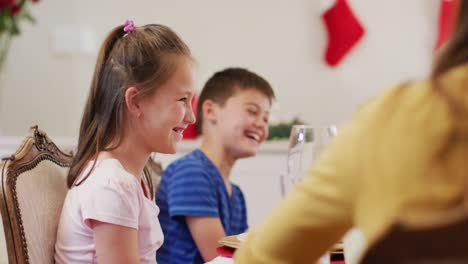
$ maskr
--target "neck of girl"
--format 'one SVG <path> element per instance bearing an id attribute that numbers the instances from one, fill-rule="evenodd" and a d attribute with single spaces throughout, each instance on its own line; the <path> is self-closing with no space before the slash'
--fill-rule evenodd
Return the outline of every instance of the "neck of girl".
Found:
<path id="1" fill-rule="evenodd" d="M 127 141 L 124 139 L 119 146 L 115 149 L 107 151 L 101 153 L 99 158 L 113 158 L 117 159 L 121 163 L 125 170 L 137 178 L 140 182 L 143 176 L 143 171 L 146 164 L 151 153 L 139 150 L 134 143 L 130 144 L 131 142 Z"/>

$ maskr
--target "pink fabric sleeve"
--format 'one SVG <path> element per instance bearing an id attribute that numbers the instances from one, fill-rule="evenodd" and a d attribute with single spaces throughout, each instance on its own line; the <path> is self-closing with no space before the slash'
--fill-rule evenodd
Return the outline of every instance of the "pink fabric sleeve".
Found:
<path id="1" fill-rule="evenodd" d="M 102 222 L 138 229 L 140 205 L 138 195 L 138 186 L 136 181 L 128 181 L 124 179 L 118 179 L 116 176 L 116 179 L 109 179 L 106 181 L 95 186 L 88 197 L 82 197 L 83 201 L 81 209 L 82 218 L 85 224 L 86 225 L 91 228 L 90 220 L 96 220 Z"/>

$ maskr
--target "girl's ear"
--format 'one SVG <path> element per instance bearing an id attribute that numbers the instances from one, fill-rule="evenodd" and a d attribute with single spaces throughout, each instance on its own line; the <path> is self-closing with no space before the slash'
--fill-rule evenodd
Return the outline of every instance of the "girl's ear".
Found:
<path id="1" fill-rule="evenodd" d="M 204 101 L 202 105 L 202 112 L 203 120 L 207 122 L 207 123 L 216 124 L 216 122 L 218 118 L 218 104 L 213 101 L 213 100 L 208 99 Z"/>
<path id="2" fill-rule="evenodd" d="M 139 92 L 137 88 L 133 86 L 128 88 L 127 88 L 124 95 L 125 101 L 125 105 L 130 115 L 137 117 L 140 117 L 142 113 L 139 103 Z"/>

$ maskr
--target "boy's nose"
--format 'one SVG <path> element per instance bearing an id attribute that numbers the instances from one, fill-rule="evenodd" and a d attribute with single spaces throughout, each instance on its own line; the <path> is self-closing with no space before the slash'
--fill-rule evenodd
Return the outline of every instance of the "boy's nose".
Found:
<path id="1" fill-rule="evenodd" d="M 255 125 L 258 127 L 263 128 L 267 126 L 268 126 L 268 124 L 264 119 L 262 116 L 260 116 L 256 118 L 255 121 Z"/>

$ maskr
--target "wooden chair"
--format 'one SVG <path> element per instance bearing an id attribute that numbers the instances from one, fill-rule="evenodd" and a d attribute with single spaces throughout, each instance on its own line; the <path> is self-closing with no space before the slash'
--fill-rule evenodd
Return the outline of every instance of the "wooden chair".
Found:
<path id="1" fill-rule="evenodd" d="M 468 263 L 468 214 L 453 221 L 447 222 L 431 226 L 420 227 L 410 226 L 400 223 L 393 225 L 385 235 L 367 250 L 362 259 L 362 264 L 460 264 L 464 264 Z"/>
<path id="2" fill-rule="evenodd" d="M 31 128 L 28 135 L 14 154 L 9 157 L 3 159 L 0 165 L 1 173 L 0 209 L 7 247 L 9 263 L 54 263 L 54 249 L 58 224 L 63 204 L 67 191 L 66 178 L 72 159 L 72 155 L 62 152 L 37 126 Z"/>

